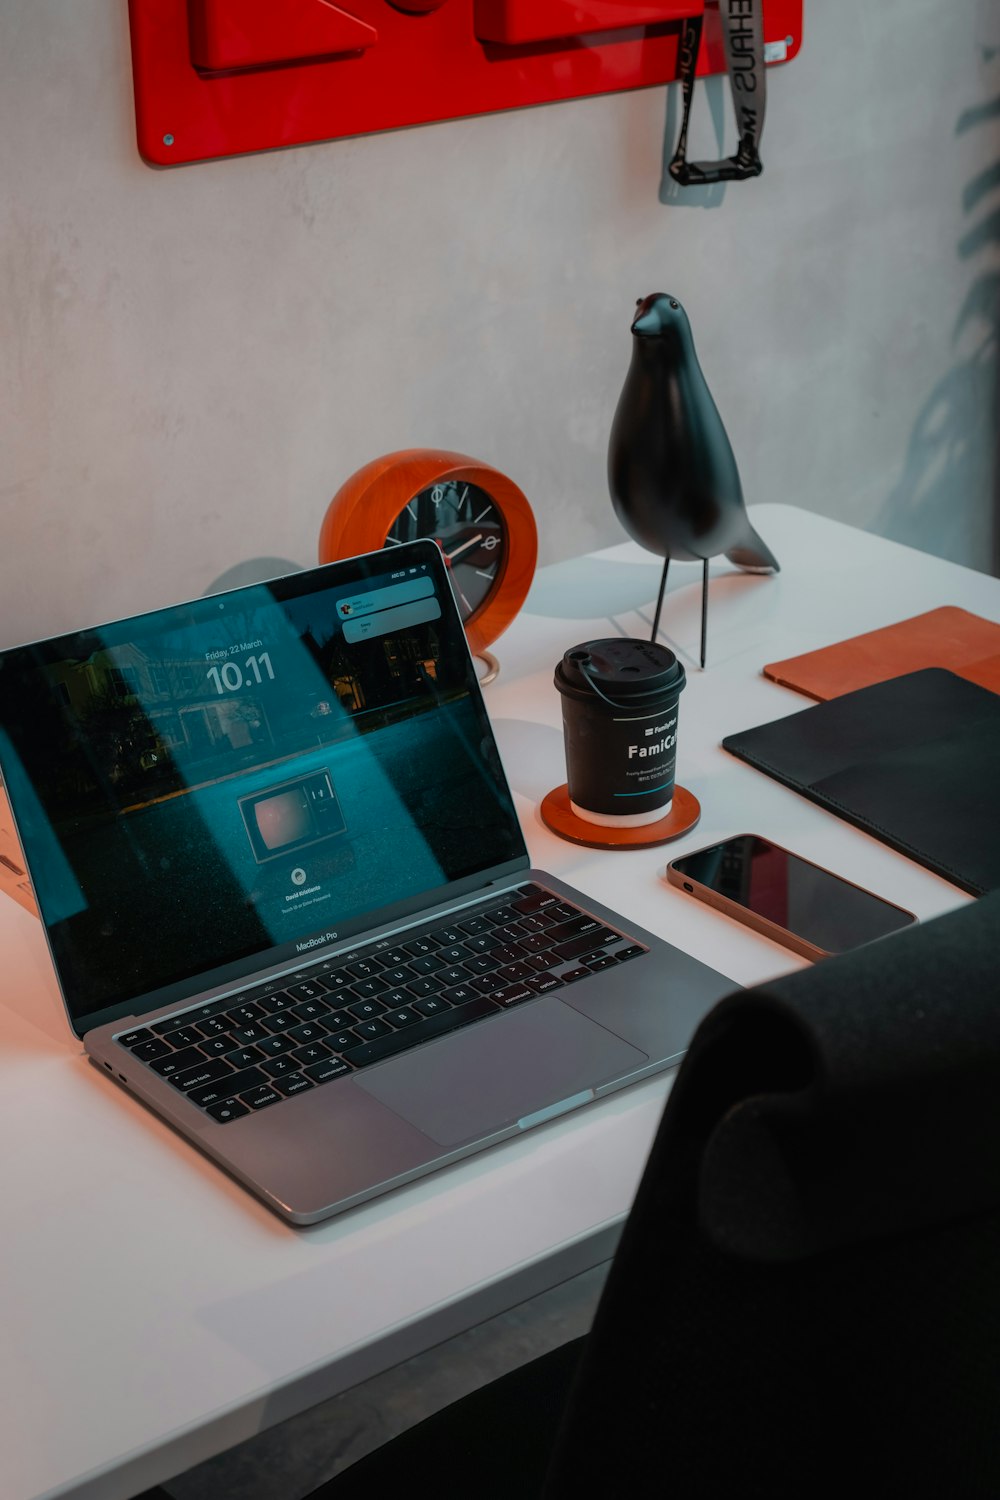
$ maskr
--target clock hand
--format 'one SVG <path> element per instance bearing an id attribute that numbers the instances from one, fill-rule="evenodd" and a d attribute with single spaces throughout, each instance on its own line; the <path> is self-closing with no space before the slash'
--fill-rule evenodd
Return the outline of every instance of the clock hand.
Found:
<path id="1" fill-rule="evenodd" d="M 482 541 L 482 533 L 478 533 L 473 537 L 466 541 L 452 551 L 444 554 L 449 563 L 466 550 L 471 547 Z"/>

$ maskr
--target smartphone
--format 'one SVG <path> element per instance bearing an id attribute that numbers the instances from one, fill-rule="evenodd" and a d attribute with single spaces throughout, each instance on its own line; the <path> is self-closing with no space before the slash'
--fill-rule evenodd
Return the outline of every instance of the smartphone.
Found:
<path id="1" fill-rule="evenodd" d="M 817 959 L 852 949 L 916 922 L 914 914 L 757 835 L 742 834 L 672 861 L 667 867 L 667 881 L 806 958 Z"/>

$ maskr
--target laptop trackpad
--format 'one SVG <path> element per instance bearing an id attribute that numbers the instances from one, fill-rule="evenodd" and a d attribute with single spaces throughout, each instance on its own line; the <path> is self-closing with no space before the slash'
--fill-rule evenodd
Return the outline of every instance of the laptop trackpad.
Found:
<path id="1" fill-rule="evenodd" d="M 601 1026 L 551 998 L 476 1025 L 383 1064 L 368 1076 L 357 1077 L 356 1083 L 438 1143 L 453 1146 L 489 1134 L 645 1065 L 648 1056 Z"/>

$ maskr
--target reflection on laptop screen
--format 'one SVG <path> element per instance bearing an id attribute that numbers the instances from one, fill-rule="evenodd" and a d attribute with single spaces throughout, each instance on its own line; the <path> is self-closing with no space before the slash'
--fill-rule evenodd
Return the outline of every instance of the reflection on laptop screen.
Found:
<path id="1" fill-rule="evenodd" d="M 0 654 L 0 760 L 29 847 L 48 850 L 31 875 L 73 1017 L 95 1014 L 140 996 L 169 1000 L 186 980 L 285 960 L 424 904 L 451 883 L 524 856 L 524 848 L 442 565 L 428 544 L 416 543 L 402 555 L 376 555 Z"/>

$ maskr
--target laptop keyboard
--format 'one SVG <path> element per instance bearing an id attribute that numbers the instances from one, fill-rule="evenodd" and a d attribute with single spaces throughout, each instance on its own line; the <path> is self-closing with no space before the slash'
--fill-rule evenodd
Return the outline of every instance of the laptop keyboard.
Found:
<path id="1" fill-rule="evenodd" d="M 447 923 L 402 934 L 397 943 L 381 942 L 307 968 L 306 977 L 288 976 L 116 1036 L 116 1042 L 178 1089 L 216 1121 L 226 1123 L 522 1003 L 649 951 L 541 886 L 530 884 L 513 889 L 495 901 L 463 910 Z"/>

